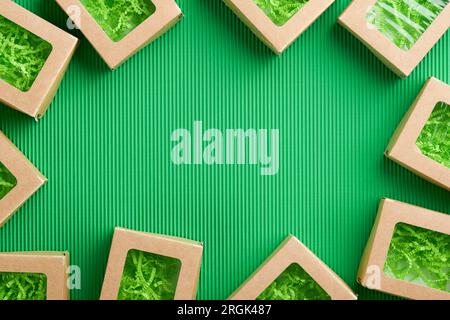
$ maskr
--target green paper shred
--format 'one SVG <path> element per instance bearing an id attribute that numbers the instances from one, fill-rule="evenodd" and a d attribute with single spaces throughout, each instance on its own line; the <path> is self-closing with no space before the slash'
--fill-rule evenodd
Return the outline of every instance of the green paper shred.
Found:
<path id="1" fill-rule="evenodd" d="M 303 7 L 309 0 L 253 0 L 276 25 L 280 26 L 284 25 L 287 21 Z"/>
<path id="2" fill-rule="evenodd" d="M 0 79 L 5 81 L 20 90 L 24 92 L 28 91 L 31 87 L 45 63 L 52 50 L 52 46 L 47 42 L 30 32 L 2 16 L 0 16 Z"/>
<path id="3" fill-rule="evenodd" d="M 449 168 L 450 168 L 450 105 L 440 101 L 435 107 L 430 117 L 421 132 L 416 142 L 416 144 L 423 154 L 428 157 Z"/>
<path id="4" fill-rule="evenodd" d="M 369 11 L 366 17 L 366 21 L 393 42 L 396 46 L 405 51 L 411 49 L 416 42 L 443 10 L 450 0 L 379 0 Z"/>
<path id="5" fill-rule="evenodd" d="M 45 274 L 29 273 L 22 273 L 0 272 L 0 300 L 46 300 L 47 290 L 47 278 Z"/>
<path id="6" fill-rule="evenodd" d="M 177 259 L 137 250 L 130 250 L 127 255 L 118 296 L 118 300 L 173 300 L 174 298 L 181 266 L 181 261 Z"/>
<path id="7" fill-rule="evenodd" d="M 402 280 L 422 285 L 427 287 L 450 292 L 450 235 L 445 234 L 402 223 L 396 225 L 387 256 L 384 268 L 384 273 L 391 278 Z"/>
<path id="8" fill-rule="evenodd" d="M 264 290 L 257 298 L 257 300 L 331 300 L 331 298 L 319 285 L 300 265 L 293 263 L 280 274 L 277 279 Z"/>
<path id="9" fill-rule="evenodd" d="M 156 9 L 153 3 L 149 0 L 81 0 L 81 2 L 86 9 L 110 38 L 112 40 L 116 42 L 121 40 L 145 20 L 153 14 Z"/>
<path id="10" fill-rule="evenodd" d="M 0 200 L 14 188 L 17 184 L 17 180 L 7 168 L 0 162 Z"/>

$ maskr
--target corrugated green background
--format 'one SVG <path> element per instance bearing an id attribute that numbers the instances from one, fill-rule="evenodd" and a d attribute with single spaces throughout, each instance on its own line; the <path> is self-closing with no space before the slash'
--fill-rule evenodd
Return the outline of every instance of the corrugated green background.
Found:
<path id="1" fill-rule="evenodd" d="M 114 226 L 120 226 L 205 241 L 205 249 L 199 292 L 200 299 L 223 299 L 239 286 L 289 233 L 296 235 L 345 280 L 364 299 L 389 297 L 362 288 L 354 282 L 359 260 L 374 219 L 379 199 L 386 196 L 450 214 L 450 193 L 419 178 L 385 158 L 383 152 L 392 133 L 428 77 L 432 75 L 450 83 L 450 33 L 446 34 L 410 77 L 401 81 L 385 67 L 358 41 L 335 22 L 350 0 L 339 0 L 280 57 L 273 55 L 220 0 L 180 0 L 179 4 L 185 15 L 184 19 L 161 38 L 143 50 L 116 71 L 111 72 L 80 33 L 74 32 L 82 41 L 57 95 L 46 116 L 40 123 L 5 107 L 0 106 L 0 127 L 50 180 L 0 231 L 0 250 L 70 250 L 73 264 L 80 265 L 82 272 L 82 290 L 72 292 L 72 298 L 95 299 L 99 296 Z M 281 132 L 280 171 L 278 175 L 261 177 L 256 166 L 173 166 L 170 160 L 170 134 L 176 127 L 192 128 L 193 120 L 202 120 L 205 127 L 228 128 L 279 128 Z M 53 0 L 22 0 L 17 2 L 60 27 L 65 27 L 66 16 Z"/>

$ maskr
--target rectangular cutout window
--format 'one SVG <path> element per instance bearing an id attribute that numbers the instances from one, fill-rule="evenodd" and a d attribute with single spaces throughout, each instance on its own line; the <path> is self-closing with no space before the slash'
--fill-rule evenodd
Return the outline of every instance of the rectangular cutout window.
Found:
<path id="1" fill-rule="evenodd" d="M 156 11 L 155 5 L 149 0 L 80 0 L 80 1 L 89 13 L 96 21 L 112 41 L 117 42 L 121 40 Z"/>
<path id="2" fill-rule="evenodd" d="M 34 34 L 2 16 L 0 16 L 0 41 L 1 45 L 0 56 L 0 79 L 15 87 L 23 92 L 29 91 L 44 65 L 52 50 L 52 45 Z"/>
<path id="3" fill-rule="evenodd" d="M 279 0 L 275 1 L 271 0 L 253 0 L 264 12 L 271 20 L 275 24 L 278 26 L 282 26 L 306 4 L 310 0 Z"/>
<path id="4" fill-rule="evenodd" d="M 435 107 L 420 134 L 416 142 L 417 147 L 420 149 L 421 153 L 428 157 L 449 168 L 450 168 L 450 105 L 440 101 Z"/>
<path id="5" fill-rule="evenodd" d="M 450 0 L 379 0 L 369 11 L 366 17 L 368 24 L 374 27 L 385 36 L 393 43 L 402 50 L 407 51 L 412 48 L 416 42 L 444 9 Z"/>
<path id="6" fill-rule="evenodd" d="M 17 180 L 15 176 L 0 162 L 0 200 L 14 188 L 17 184 Z"/>
<path id="7" fill-rule="evenodd" d="M 4 272 L 0 272 L 0 300 L 47 300 L 47 276 L 39 273 L 24 273 Z"/>
<path id="8" fill-rule="evenodd" d="M 445 234 L 415 226 L 403 223 L 398 223 L 395 228 L 388 252 L 384 267 L 384 273 L 389 277 L 410 282 L 439 290 L 450 292 L 450 235 Z"/>
<path id="9" fill-rule="evenodd" d="M 283 271 L 257 298 L 257 300 L 331 300 L 331 298 L 319 284 L 297 263 L 293 263 Z"/>
<path id="10" fill-rule="evenodd" d="M 122 276 L 118 296 L 118 300 L 172 300 L 174 299 L 181 267 L 181 261 L 177 259 L 156 254 L 133 249 L 128 251 Z"/>

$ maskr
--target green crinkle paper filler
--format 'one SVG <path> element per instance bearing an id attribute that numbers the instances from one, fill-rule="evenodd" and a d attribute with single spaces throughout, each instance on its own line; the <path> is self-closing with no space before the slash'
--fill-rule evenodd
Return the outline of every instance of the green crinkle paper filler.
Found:
<path id="1" fill-rule="evenodd" d="M 122 39 L 144 21 L 154 13 L 156 9 L 153 3 L 149 0 L 80 0 L 83 5 L 109 37 L 112 40 L 116 42 Z"/>
<path id="2" fill-rule="evenodd" d="M 405 51 L 410 50 L 420 37 L 443 10 L 450 0 L 379 0 L 369 11 L 365 20 L 392 41 L 396 46 Z"/>
<path id="3" fill-rule="evenodd" d="M 279 277 L 257 297 L 257 300 L 331 300 L 331 298 L 319 285 L 301 266 L 296 263 L 292 263 L 286 270 L 282 272 Z"/>
<path id="4" fill-rule="evenodd" d="M 47 290 L 47 278 L 45 274 L 29 273 L 22 273 L 0 272 L 0 300 L 46 300 Z"/>
<path id="5" fill-rule="evenodd" d="M 118 300 L 173 300 L 174 298 L 181 266 L 181 261 L 177 259 L 137 250 L 130 250 L 127 255 L 118 296 Z"/>
<path id="6" fill-rule="evenodd" d="M 389 277 L 422 285 L 427 287 L 450 292 L 450 235 L 445 234 L 402 223 L 396 225 L 387 256 L 384 268 L 384 273 Z"/>
<path id="7" fill-rule="evenodd" d="M 7 168 L 0 162 L 0 200 L 14 188 L 17 184 L 17 180 Z"/>
<path id="8" fill-rule="evenodd" d="M 28 91 L 31 87 L 45 63 L 52 50 L 52 46 L 47 42 L 20 26 L 0 15 L 0 79 L 5 81 L 20 90 L 24 92 Z"/>
<path id="9" fill-rule="evenodd" d="M 430 117 L 421 132 L 416 142 L 416 144 L 423 154 L 428 157 L 449 168 L 450 168 L 450 105 L 440 101 L 435 107 Z"/>
<path id="10" fill-rule="evenodd" d="M 287 21 L 303 7 L 309 0 L 253 0 L 276 25 L 280 26 L 284 25 Z"/>

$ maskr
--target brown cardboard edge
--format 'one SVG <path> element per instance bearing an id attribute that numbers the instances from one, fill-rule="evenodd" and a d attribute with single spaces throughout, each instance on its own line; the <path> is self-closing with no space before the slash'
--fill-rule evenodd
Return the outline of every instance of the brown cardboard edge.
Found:
<path id="1" fill-rule="evenodd" d="M 314 22 L 333 4 L 335 0 L 311 0 L 306 4 L 282 26 L 275 25 L 265 13 L 251 0 L 224 0 L 224 2 L 250 29 L 259 39 L 275 53 L 279 55 L 283 52 Z"/>
<path id="2" fill-rule="evenodd" d="M 255 300 L 290 264 L 295 263 L 299 264 L 330 296 L 332 300 L 356 300 L 357 297 L 345 282 L 337 276 L 334 272 L 303 244 L 296 238 L 290 234 L 277 248 L 256 270 L 243 284 L 230 295 L 229 300 Z"/>
<path id="3" fill-rule="evenodd" d="M 68 286 L 67 285 L 67 270 L 69 266 L 69 261 L 70 257 L 68 252 L 9 252 L 5 253 L 0 253 L 0 272 L 20 272 L 41 273 L 47 275 L 47 300 L 68 300 L 70 295 Z"/>
<path id="4" fill-rule="evenodd" d="M 431 76 L 425 84 L 414 102 L 400 123 L 390 141 L 385 152 L 387 157 L 405 167 L 421 177 L 450 191 L 450 169 L 422 154 L 416 145 L 416 141 L 437 103 L 444 102 L 450 105 L 450 86 Z"/>
<path id="5" fill-rule="evenodd" d="M 450 216 L 445 214 L 412 205 L 391 199 L 385 198 L 380 201 L 380 203 L 376 219 L 369 239 L 363 254 L 358 272 L 357 281 L 363 286 L 375 290 L 411 299 L 427 300 L 438 299 L 450 300 L 450 293 L 401 280 L 390 278 L 383 273 L 384 265 L 396 223 L 405 223 L 446 234 L 450 234 Z M 376 269 L 379 273 L 375 276 L 379 276 L 379 283 L 371 284 L 372 272 Z"/>
<path id="6" fill-rule="evenodd" d="M 166 32 L 182 18 L 183 14 L 174 0 L 151 0 L 156 8 L 156 12 L 139 25 L 120 41 L 116 42 L 110 39 L 107 35 L 88 12 L 79 0 L 55 0 L 58 4 L 68 15 L 70 14 L 68 8 L 71 6 L 77 6 L 80 10 L 80 25 L 78 27 L 112 71 L 117 68 L 132 56 Z"/>
<path id="7" fill-rule="evenodd" d="M 140 232 L 118 227 L 115 228 L 110 252 L 101 293 L 100 300 L 117 300 L 121 279 L 126 258 L 129 250 L 134 249 L 175 258 L 181 260 L 181 268 L 174 299 L 177 300 L 192 300 L 196 298 L 198 283 L 200 272 L 203 249 L 202 243 L 196 242 L 190 240 L 156 234 Z"/>
<path id="8" fill-rule="evenodd" d="M 0 155 L 0 160 L 15 177 L 17 181 L 17 185 L 0 200 L 0 228 L 35 192 L 47 182 L 46 177 L 40 173 L 38 169 L 29 161 L 13 143 L 0 131 L 0 148 L 2 152 Z"/>
<path id="9" fill-rule="evenodd" d="M 9 0 L 0 0 L 3 4 L 0 7 L 0 15 L 10 20 L 44 40 L 52 45 L 52 50 L 43 67 L 38 75 L 29 91 L 23 92 L 8 83 L 4 81 L 0 81 L 0 102 L 12 108 L 28 115 L 36 119 L 40 119 L 48 108 L 55 95 L 61 81 L 78 44 L 78 39 L 29 11 Z"/>
<path id="10" fill-rule="evenodd" d="M 363 43 L 387 66 L 395 73 L 402 78 L 409 76 L 449 28 L 450 14 L 450 8 L 448 5 L 422 35 L 410 50 L 406 51 L 399 48 L 377 30 L 367 28 L 365 17 L 368 8 L 376 3 L 378 0 L 354 0 L 344 11 L 338 19 L 339 23 Z"/>

